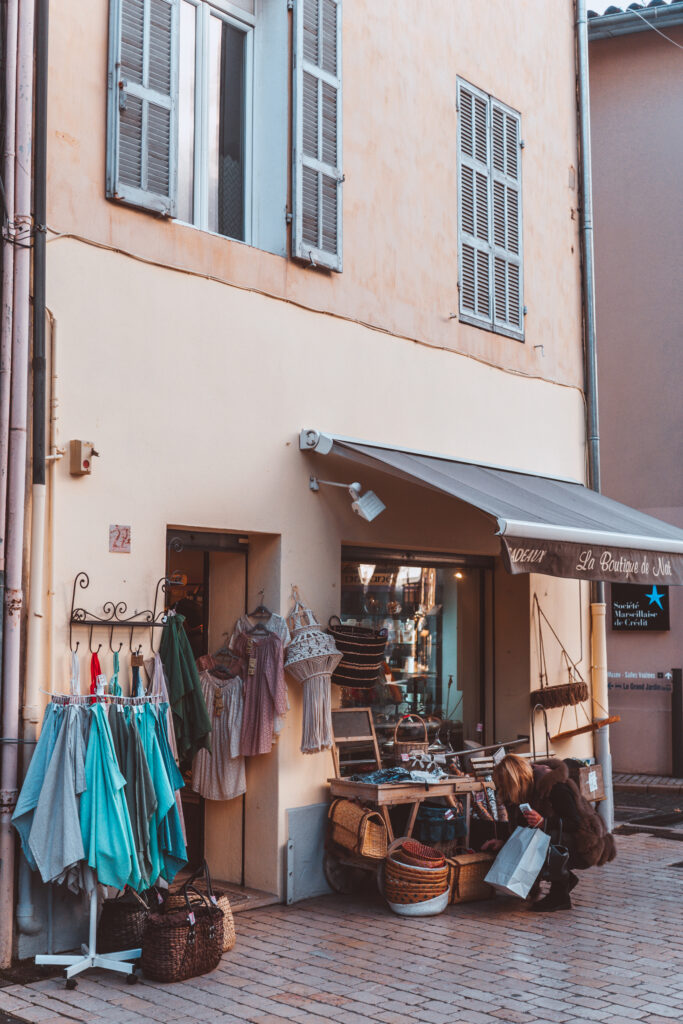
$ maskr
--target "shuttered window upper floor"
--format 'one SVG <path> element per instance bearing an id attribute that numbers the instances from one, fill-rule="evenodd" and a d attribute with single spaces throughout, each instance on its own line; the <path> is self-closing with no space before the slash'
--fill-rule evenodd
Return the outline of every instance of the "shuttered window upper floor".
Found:
<path id="1" fill-rule="evenodd" d="M 288 0 L 117 0 L 110 0 L 107 197 L 282 255 L 291 254 L 310 263 L 341 271 L 342 265 L 341 0 L 293 0 L 293 54 L 291 58 Z M 292 140 L 290 145 L 289 81 L 292 85 Z"/>
<path id="2" fill-rule="evenodd" d="M 524 335 L 521 154 L 522 150 L 520 114 L 467 82 L 457 80 L 458 144 L 458 260 L 459 316 L 462 321 L 522 340 Z"/>

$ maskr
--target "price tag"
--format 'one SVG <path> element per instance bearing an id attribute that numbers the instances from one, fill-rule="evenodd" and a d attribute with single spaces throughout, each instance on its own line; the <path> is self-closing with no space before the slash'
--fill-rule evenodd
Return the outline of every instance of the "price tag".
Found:
<path id="1" fill-rule="evenodd" d="M 188 919 L 189 923 L 193 926 L 195 925 L 195 916 L 194 912 L 190 911 L 188 915 Z"/>
<path id="2" fill-rule="evenodd" d="M 493 760 L 494 766 L 500 763 L 506 755 L 504 747 L 500 747 L 497 751 L 494 752 L 493 756 Z"/>
<path id="3" fill-rule="evenodd" d="M 598 790 L 598 784 L 597 773 L 594 769 L 588 772 L 588 784 L 589 792 L 593 793 Z"/>

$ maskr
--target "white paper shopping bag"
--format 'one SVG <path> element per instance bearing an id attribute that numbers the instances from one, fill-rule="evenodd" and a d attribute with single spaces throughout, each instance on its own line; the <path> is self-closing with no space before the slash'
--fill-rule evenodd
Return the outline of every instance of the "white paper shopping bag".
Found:
<path id="1" fill-rule="evenodd" d="M 544 865 L 550 841 L 549 835 L 539 829 L 533 829 L 519 826 L 499 852 L 484 881 L 495 887 L 500 893 L 526 898 Z"/>

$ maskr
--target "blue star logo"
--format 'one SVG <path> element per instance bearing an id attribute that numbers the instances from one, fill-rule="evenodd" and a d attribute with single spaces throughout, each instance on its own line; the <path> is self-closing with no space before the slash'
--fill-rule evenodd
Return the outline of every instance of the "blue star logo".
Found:
<path id="1" fill-rule="evenodd" d="M 658 606 L 660 610 L 663 610 L 663 606 L 662 601 L 665 595 L 662 591 L 662 593 L 658 592 L 657 587 L 653 585 L 651 593 L 646 593 L 645 595 L 649 600 L 649 606 L 652 606 L 654 604 Z"/>

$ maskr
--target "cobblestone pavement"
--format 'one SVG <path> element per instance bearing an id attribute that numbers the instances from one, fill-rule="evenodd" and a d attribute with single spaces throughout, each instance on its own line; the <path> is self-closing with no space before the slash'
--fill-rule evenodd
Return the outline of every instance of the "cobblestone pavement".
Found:
<path id="1" fill-rule="evenodd" d="M 614 864 L 582 874 L 571 912 L 535 916 L 516 900 L 502 899 L 452 908 L 439 917 L 414 922 L 392 916 L 380 902 L 330 896 L 287 907 L 268 907 L 238 916 L 238 945 L 212 974 L 173 986 L 141 981 L 133 988 L 111 975 L 93 971 L 83 976 L 76 991 L 66 991 L 60 978 L 0 989 L 0 1009 L 23 1021 L 127 1024 L 152 1021 L 187 1024 L 197 1021 L 246 1022 L 253 1024 L 488 1024 L 632 1024 L 679 1024 L 683 1018 L 683 869 L 671 866 L 683 856 L 680 844 L 643 834 L 618 839 L 619 855 Z"/>

